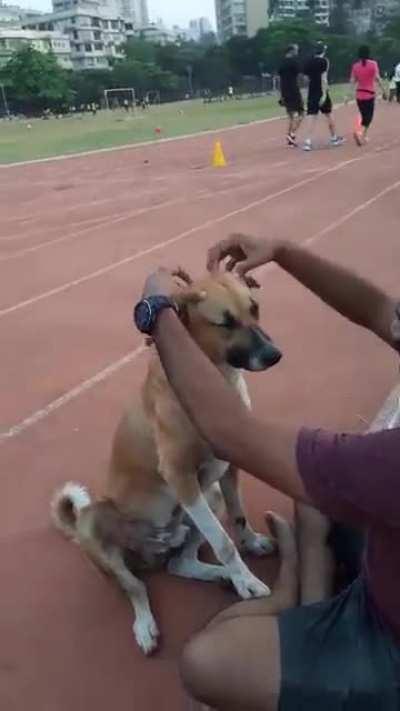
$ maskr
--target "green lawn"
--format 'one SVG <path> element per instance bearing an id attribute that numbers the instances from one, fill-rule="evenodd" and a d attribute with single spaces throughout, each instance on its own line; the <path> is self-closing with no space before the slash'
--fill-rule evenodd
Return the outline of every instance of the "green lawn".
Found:
<path id="1" fill-rule="evenodd" d="M 59 120 L 0 121 L 0 164 L 80 152 L 84 151 L 154 140 L 159 137 L 171 137 L 246 123 L 283 114 L 275 96 L 266 98 L 227 102 L 204 105 L 201 101 L 192 101 L 154 106 L 147 113 L 137 109 L 134 116 L 119 111 L 114 113 L 99 112 L 97 116 L 86 115 L 82 118 L 67 118 Z M 335 87 L 332 92 L 337 101 L 342 100 L 344 93 L 343 87 Z M 155 132 L 156 128 L 162 129 L 160 135 Z"/>

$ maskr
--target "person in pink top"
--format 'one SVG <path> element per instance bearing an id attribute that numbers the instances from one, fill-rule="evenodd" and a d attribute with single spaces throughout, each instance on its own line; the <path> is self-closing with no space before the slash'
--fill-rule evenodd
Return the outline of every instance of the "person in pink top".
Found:
<path id="1" fill-rule="evenodd" d="M 365 45 L 360 47 L 358 54 L 359 58 L 354 64 L 352 68 L 351 79 L 351 83 L 356 86 L 356 97 L 357 103 L 361 117 L 361 131 L 357 127 L 353 134 L 357 145 L 361 146 L 365 144 L 368 132 L 373 120 L 375 110 L 376 90 L 376 83 L 381 86 L 383 94 L 385 95 L 385 88 L 381 78 L 378 63 L 370 58 L 370 48 Z"/>

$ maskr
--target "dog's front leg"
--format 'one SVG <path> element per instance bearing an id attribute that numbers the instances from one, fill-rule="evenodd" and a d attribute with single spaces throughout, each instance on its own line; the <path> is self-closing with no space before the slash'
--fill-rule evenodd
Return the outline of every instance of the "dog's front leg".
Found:
<path id="1" fill-rule="evenodd" d="M 268 596 L 270 592 L 267 586 L 253 575 L 241 558 L 234 544 L 211 509 L 207 500 L 200 488 L 196 473 L 185 473 L 181 467 L 171 469 L 164 461 L 163 473 L 170 486 L 174 489 L 178 499 L 186 512 L 201 533 L 211 546 L 217 558 L 224 567 L 227 574 L 220 577 L 229 577 L 239 596 L 243 599 Z"/>
<path id="2" fill-rule="evenodd" d="M 255 532 L 248 522 L 243 506 L 240 493 L 240 487 L 238 470 L 234 467 L 230 466 L 226 473 L 220 481 L 220 485 L 225 502 L 229 518 L 234 528 L 235 539 L 240 551 L 244 553 L 248 552 L 259 557 L 267 555 L 275 551 L 275 546 L 272 540 L 266 536 Z"/>

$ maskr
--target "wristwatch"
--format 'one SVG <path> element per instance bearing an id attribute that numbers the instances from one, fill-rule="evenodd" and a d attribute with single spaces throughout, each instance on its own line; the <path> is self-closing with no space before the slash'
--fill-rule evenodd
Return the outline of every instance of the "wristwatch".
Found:
<path id="1" fill-rule="evenodd" d="M 176 303 L 169 297 L 160 295 L 156 296 L 151 296 L 141 301 L 135 306 L 134 313 L 134 323 L 140 332 L 147 335 L 151 335 L 157 321 L 158 316 L 164 309 L 169 308 L 173 309 L 178 314 L 178 308 Z"/>

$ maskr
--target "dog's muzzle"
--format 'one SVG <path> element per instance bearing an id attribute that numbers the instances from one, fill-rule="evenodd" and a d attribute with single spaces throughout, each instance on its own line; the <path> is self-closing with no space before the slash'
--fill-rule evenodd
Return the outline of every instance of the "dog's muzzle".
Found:
<path id="1" fill-rule="evenodd" d="M 282 353 L 274 344 L 269 337 L 259 327 L 248 327 L 245 342 L 232 346 L 228 353 L 227 361 L 232 367 L 254 372 L 263 371 L 279 363 L 282 357 Z"/>

